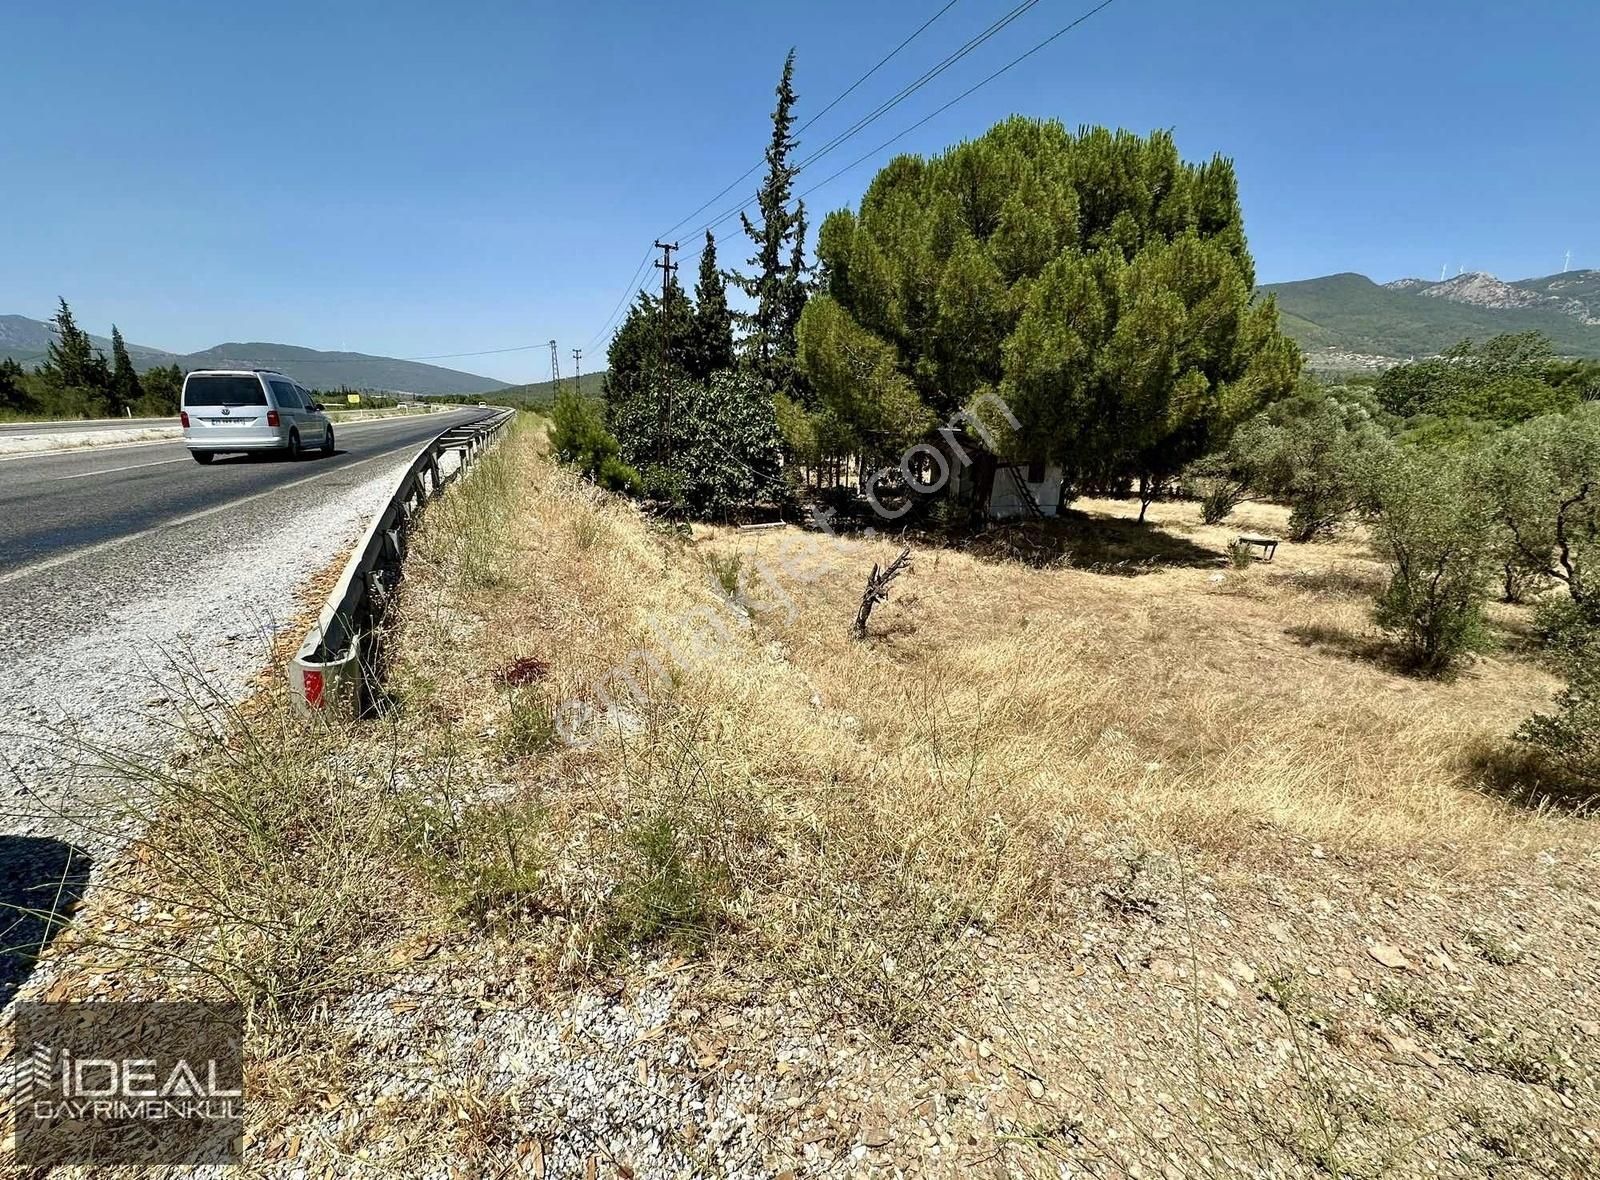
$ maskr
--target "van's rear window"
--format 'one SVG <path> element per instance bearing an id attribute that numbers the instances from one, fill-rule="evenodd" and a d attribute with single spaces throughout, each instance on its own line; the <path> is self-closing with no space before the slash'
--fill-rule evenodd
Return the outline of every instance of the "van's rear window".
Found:
<path id="1" fill-rule="evenodd" d="M 257 378 L 242 376 L 208 376 L 197 375 L 190 376 L 184 388 L 184 406 L 225 406 L 266 405 L 266 398 L 263 386 Z"/>

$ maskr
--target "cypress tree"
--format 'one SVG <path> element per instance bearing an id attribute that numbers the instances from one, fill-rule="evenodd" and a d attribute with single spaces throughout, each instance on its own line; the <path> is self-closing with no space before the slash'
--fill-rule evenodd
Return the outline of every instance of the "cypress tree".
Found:
<path id="1" fill-rule="evenodd" d="M 108 398 L 112 415 L 119 414 L 142 398 L 143 392 L 139 378 L 134 369 L 119 328 L 112 326 L 112 368 Z"/>
<path id="2" fill-rule="evenodd" d="M 105 383 L 101 378 L 106 370 L 104 357 L 95 350 L 88 334 L 79 327 L 65 299 L 60 297 L 58 310 L 53 318 L 54 337 L 47 347 L 46 359 L 40 371 L 50 384 L 59 388 L 83 388 L 103 392 Z"/>
<path id="3" fill-rule="evenodd" d="M 733 317 L 728 304 L 725 278 L 718 266 L 715 239 L 708 229 L 701 257 L 695 293 L 694 346 L 692 360 L 694 376 L 704 378 L 715 372 L 731 368 L 733 363 Z"/>
<path id="4" fill-rule="evenodd" d="M 608 369 L 603 386 L 608 427 L 617 438 L 628 462 L 644 462 L 643 456 L 652 454 L 660 439 L 660 401 L 667 383 L 679 384 L 693 368 L 694 307 L 674 276 L 668 284 L 664 325 L 660 297 L 641 291 L 616 333 L 608 349 Z M 663 368 L 661 352 L 664 326 L 668 348 Z"/>
<path id="5" fill-rule="evenodd" d="M 792 132 L 796 97 L 793 87 L 794 50 L 789 50 L 776 92 L 777 101 L 772 117 L 772 134 L 765 156 L 768 171 L 757 196 L 759 225 L 741 212 L 741 224 L 757 250 L 748 261 L 755 273 L 736 278 L 739 286 L 757 305 L 744 317 L 748 330 L 744 340 L 745 360 L 753 372 L 774 392 L 787 388 L 793 370 L 796 347 L 794 324 L 799 318 L 792 310 L 797 300 L 803 303 L 802 269 L 796 269 L 795 260 L 803 258 L 805 224 L 803 207 L 789 208 L 797 169 L 790 159 L 797 145 Z"/>
<path id="6" fill-rule="evenodd" d="M 28 407 L 29 400 L 25 384 L 25 373 L 23 367 L 15 359 L 8 356 L 0 359 L 0 409 L 13 410 L 22 410 Z"/>

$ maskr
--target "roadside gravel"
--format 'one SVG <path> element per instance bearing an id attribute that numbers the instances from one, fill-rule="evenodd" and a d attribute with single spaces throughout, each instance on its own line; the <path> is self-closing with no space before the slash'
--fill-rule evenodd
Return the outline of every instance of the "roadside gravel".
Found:
<path id="1" fill-rule="evenodd" d="M 181 428 L 176 425 L 141 428 L 83 430 L 79 431 L 66 430 L 49 433 L 31 433 L 26 435 L 0 437 L 0 456 L 40 454 L 66 450 L 129 444 L 181 437 Z"/>
<path id="2" fill-rule="evenodd" d="M 84 810 L 103 816 L 101 789 L 80 772 L 85 747 L 150 752 L 170 746 L 194 691 L 236 702 L 262 668 L 274 639 L 302 608 L 305 583 L 344 552 L 387 496 L 407 460 L 387 455 L 269 497 L 45 569 L 4 587 L 4 612 L 10 623 L 0 635 L 0 801 L 0 837 L 41 836 L 67 841 L 99 859 L 121 836 L 69 818 Z"/>

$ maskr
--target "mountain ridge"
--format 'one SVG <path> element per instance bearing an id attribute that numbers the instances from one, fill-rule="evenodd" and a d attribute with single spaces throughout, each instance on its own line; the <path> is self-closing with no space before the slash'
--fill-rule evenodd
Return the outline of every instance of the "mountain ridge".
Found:
<path id="1" fill-rule="evenodd" d="M 1600 270 L 1577 270 L 1506 282 L 1484 272 L 1468 272 L 1436 282 L 1410 276 L 1381 284 L 1353 271 L 1261 286 L 1258 291 L 1276 296 L 1283 330 L 1304 349 L 1313 368 L 1379 368 L 1415 357 L 1440 353 L 1466 337 L 1482 339 L 1503 333 L 1537 331 L 1549 337 L 1558 353 L 1579 357 L 1600 357 Z"/>
<path id="2" fill-rule="evenodd" d="M 349 388 L 429 394 L 468 394 L 509 388 L 509 383 L 476 374 L 415 361 L 355 352 L 317 350 L 289 344 L 258 342 L 225 342 L 197 352 L 182 354 L 130 342 L 125 343 L 137 371 L 175 363 L 183 368 L 274 368 L 309 387 L 322 389 Z M 43 361 L 53 332 L 50 323 L 18 315 L 0 315 L 0 358 L 9 357 L 30 368 Z M 91 340 L 109 357 L 111 345 L 109 339 L 91 334 Z"/>

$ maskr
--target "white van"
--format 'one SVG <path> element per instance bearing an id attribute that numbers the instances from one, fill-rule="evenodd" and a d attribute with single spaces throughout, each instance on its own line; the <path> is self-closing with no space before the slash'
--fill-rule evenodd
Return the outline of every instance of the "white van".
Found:
<path id="1" fill-rule="evenodd" d="M 313 447 L 326 456 L 335 453 L 334 430 L 320 403 L 314 401 L 309 392 L 278 371 L 267 370 L 200 370 L 188 373 L 183 386 L 180 415 L 185 443 L 197 463 L 209 463 L 220 452 L 282 451 L 295 460 Z"/>

